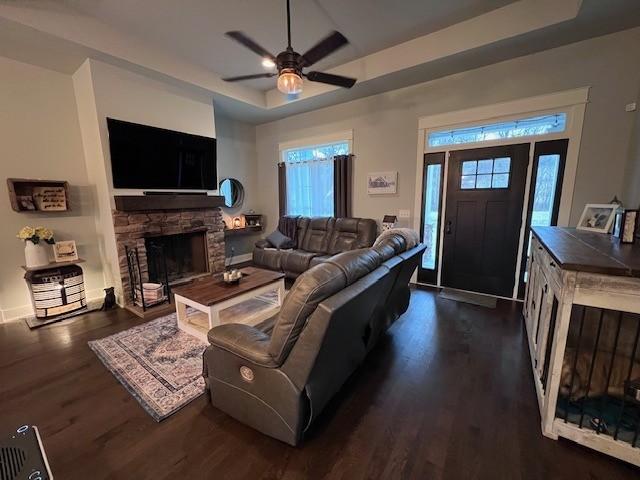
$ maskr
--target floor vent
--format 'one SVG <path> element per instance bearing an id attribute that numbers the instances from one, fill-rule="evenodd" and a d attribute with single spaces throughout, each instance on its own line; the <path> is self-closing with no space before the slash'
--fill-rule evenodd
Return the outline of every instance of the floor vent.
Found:
<path id="1" fill-rule="evenodd" d="M 24 450 L 16 447 L 0 447 L 0 480 L 15 480 L 21 471 L 26 461 L 26 454 Z"/>

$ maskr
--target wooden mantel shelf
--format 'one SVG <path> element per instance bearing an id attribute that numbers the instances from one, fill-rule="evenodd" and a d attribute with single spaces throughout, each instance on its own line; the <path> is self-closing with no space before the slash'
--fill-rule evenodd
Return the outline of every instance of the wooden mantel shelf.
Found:
<path id="1" fill-rule="evenodd" d="M 224 196 L 166 194 L 167 195 L 114 195 L 116 210 L 124 212 L 135 211 L 160 210 L 197 209 L 204 209 L 215 208 L 224 206 Z"/>

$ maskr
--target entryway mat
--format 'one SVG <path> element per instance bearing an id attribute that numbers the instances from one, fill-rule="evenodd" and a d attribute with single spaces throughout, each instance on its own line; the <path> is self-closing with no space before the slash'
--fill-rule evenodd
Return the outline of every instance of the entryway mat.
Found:
<path id="1" fill-rule="evenodd" d="M 496 308 L 497 300 L 495 297 L 486 295 L 452 289 L 444 288 L 439 294 L 440 297 L 450 300 L 481 306 L 488 308 Z"/>

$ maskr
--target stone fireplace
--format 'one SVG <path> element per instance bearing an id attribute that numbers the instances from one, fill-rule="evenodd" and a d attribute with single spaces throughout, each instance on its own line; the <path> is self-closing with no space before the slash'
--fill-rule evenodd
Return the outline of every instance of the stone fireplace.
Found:
<path id="1" fill-rule="evenodd" d="M 224 223 L 219 207 L 211 208 L 125 211 L 113 210 L 112 214 L 118 252 L 119 268 L 122 284 L 125 305 L 132 305 L 128 268 L 125 247 L 138 248 L 138 257 L 143 281 L 154 281 L 155 272 L 149 270 L 147 259 L 147 247 L 152 243 L 163 247 L 170 282 L 209 272 L 213 273 L 222 272 L 225 266 Z"/>

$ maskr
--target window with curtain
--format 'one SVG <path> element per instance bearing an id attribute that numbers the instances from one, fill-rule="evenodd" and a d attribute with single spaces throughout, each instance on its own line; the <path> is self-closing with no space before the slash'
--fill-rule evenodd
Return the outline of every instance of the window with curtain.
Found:
<path id="1" fill-rule="evenodd" d="M 282 157 L 286 170 L 286 215 L 314 216 L 334 216 L 334 166 L 333 157 L 337 155 L 344 155 L 350 153 L 350 142 L 346 140 L 331 143 L 293 148 L 282 151 Z"/>

